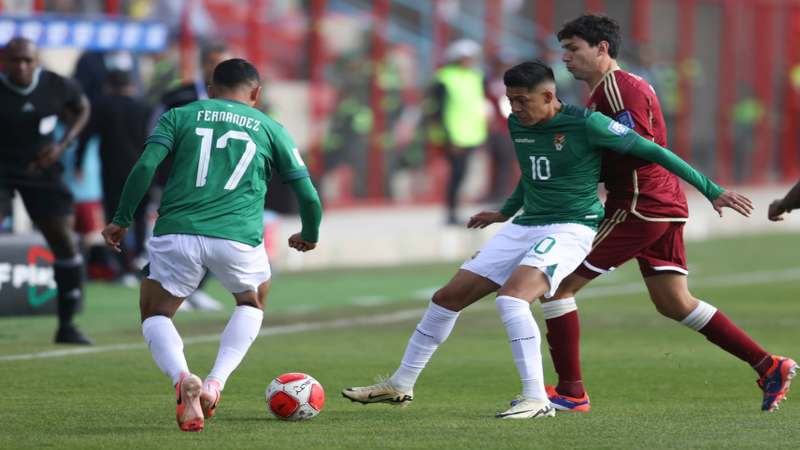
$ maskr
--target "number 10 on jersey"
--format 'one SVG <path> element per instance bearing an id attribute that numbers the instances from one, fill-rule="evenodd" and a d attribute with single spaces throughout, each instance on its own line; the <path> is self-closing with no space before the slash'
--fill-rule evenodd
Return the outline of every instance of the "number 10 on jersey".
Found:
<path id="1" fill-rule="evenodd" d="M 550 164 L 549 160 L 547 156 L 529 156 L 532 164 L 532 180 L 546 180 L 550 179 L 551 175 Z"/>

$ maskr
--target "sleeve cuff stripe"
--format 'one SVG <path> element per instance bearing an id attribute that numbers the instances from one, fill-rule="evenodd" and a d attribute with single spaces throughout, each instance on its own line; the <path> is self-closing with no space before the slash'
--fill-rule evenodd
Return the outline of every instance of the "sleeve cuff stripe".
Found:
<path id="1" fill-rule="evenodd" d="M 284 183 L 292 181 L 298 179 L 303 178 L 311 176 L 310 175 L 307 169 L 298 169 L 296 170 L 290 171 L 286 173 L 282 173 L 281 176 L 283 179 Z"/>

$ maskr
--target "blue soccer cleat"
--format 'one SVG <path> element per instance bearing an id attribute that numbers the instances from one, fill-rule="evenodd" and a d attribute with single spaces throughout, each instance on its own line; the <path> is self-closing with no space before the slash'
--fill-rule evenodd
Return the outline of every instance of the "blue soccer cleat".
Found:
<path id="1" fill-rule="evenodd" d="M 555 386 L 547 385 L 545 389 L 552 406 L 559 411 L 580 412 L 588 412 L 590 409 L 590 403 L 588 395 L 584 392 L 583 396 L 579 397 L 574 397 L 561 394 L 557 392 Z"/>
<path id="2" fill-rule="evenodd" d="M 771 355 L 772 364 L 765 374 L 756 382 L 764 393 L 761 410 L 771 412 L 777 410 L 780 402 L 786 398 L 791 382 L 797 372 L 797 364 L 793 359 L 775 355 Z"/>

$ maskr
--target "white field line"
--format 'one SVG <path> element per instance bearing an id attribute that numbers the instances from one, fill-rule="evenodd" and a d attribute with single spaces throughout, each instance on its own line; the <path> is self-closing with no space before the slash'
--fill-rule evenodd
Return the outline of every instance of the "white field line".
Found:
<path id="1" fill-rule="evenodd" d="M 385 314 L 345 318 L 319 322 L 300 322 L 295 324 L 271 326 L 262 330 L 258 336 L 274 336 L 322 330 L 350 328 L 358 326 L 370 326 L 390 324 L 419 318 L 425 310 L 424 308 L 414 308 Z M 703 278 L 690 279 L 691 287 L 729 287 L 785 281 L 800 280 L 800 267 L 781 270 L 737 273 Z M 146 349 L 146 345 L 142 343 L 121 344 L 87 347 L 64 349 L 24 354 L 0 355 L 0 362 L 40 359 L 131 350 Z M 580 299 L 634 294 L 647 292 L 642 281 L 628 283 L 587 289 L 579 295 Z M 219 341 L 219 334 L 188 337 L 183 339 L 185 345 Z M 471 309 L 488 309 L 492 307 L 487 304 L 483 307 L 479 304 Z"/>

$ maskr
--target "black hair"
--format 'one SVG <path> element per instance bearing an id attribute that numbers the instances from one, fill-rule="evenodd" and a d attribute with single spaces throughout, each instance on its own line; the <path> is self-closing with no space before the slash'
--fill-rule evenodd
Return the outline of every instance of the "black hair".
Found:
<path id="1" fill-rule="evenodd" d="M 504 73 L 503 80 L 506 87 L 523 87 L 529 90 L 546 81 L 554 82 L 555 78 L 552 69 L 543 62 L 536 60 L 521 63 L 509 69 Z"/>
<path id="2" fill-rule="evenodd" d="M 234 89 L 244 85 L 255 85 L 260 84 L 260 77 L 256 68 L 249 62 L 240 58 L 232 58 L 224 61 L 217 65 L 213 73 L 213 84 L 223 88 Z"/>
<path id="3" fill-rule="evenodd" d="M 585 14 L 565 24 L 557 34 L 558 41 L 574 37 L 578 37 L 586 41 L 590 46 L 595 47 L 602 41 L 608 42 L 608 53 L 611 58 L 617 58 L 621 43 L 621 34 L 619 24 L 612 18 L 605 16 Z"/>

